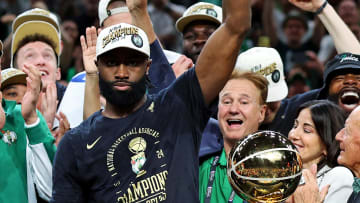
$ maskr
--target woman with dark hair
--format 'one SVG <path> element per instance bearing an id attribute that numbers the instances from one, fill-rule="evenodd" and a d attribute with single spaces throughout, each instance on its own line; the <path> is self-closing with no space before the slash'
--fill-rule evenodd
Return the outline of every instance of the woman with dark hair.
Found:
<path id="1" fill-rule="evenodd" d="M 303 162 L 303 168 L 310 169 L 311 165 L 316 164 L 318 169 L 317 174 L 317 182 L 320 190 L 327 185 L 331 185 L 323 203 L 338 203 L 348 199 L 352 191 L 353 175 L 350 170 L 342 166 L 338 166 L 337 162 L 337 158 L 340 152 L 339 144 L 335 139 L 336 133 L 343 128 L 346 117 L 342 109 L 333 103 L 326 100 L 315 100 L 304 103 L 300 106 L 293 127 L 289 133 L 289 140 L 295 145 L 299 152 Z"/>

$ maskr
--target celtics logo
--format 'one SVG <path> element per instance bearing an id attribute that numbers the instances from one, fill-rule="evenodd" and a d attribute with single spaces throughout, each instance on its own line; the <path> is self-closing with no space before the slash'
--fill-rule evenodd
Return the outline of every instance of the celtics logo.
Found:
<path id="1" fill-rule="evenodd" d="M 138 35 L 134 35 L 136 34 L 132 35 L 131 40 L 132 42 L 136 47 L 141 48 L 143 46 L 143 42 L 142 38 Z"/>
<path id="2" fill-rule="evenodd" d="M 146 140 L 141 137 L 136 137 L 130 141 L 128 147 L 131 152 L 135 154 L 135 155 L 131 157 L 131 161 L 132 169 L 135 174 L 137 174 L 137 177 L 142 175 L 146 173 L 146 171 L 142 170 L 141 169 L 145 163 L 146 161 L 145 153 L 144 153 L 146 149 Z"/>
<path id="3" fill-rule="evenodd" d="M 16 142 L 17 138 L 17 136 L 15 132 L 7 130 L 6 132 L 2 130 L 1 129 L 1 133 L 3 134 L 2 140 L 6 143 L 10 145 L 15 142 Z"/>
<path id="4" fill-rule="evenodd" d="M 274 70 L 271 77 L 273 82 L 276 83 L 280 80 L 280 74 L 279 70 L 275 70 L 275 72 Z"/>
<path id="5" fill-rule="evenodd" d="M 217 18 L 217 12 L 213 9 L 207 9 L 206 12 L 206 14 L 214 17 Z"/>

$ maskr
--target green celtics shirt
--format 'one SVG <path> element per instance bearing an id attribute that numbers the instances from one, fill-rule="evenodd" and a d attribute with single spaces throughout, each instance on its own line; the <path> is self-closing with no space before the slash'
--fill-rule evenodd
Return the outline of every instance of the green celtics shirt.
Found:
<path id="1" fill-rule="evenodd" d="M 42 161 L 52 163 L 56 148 L 54 144 L 54 139 L 50 132 L 44 119 L 38 111 L 38 114 L 40 121 L 37 125 L 26 128 L 24 120 L 21 113 L 21 106 L 16 104 L 14 101 L 9 101 L 2 99 L 2 106 L 6 115 L 6 122 L 4 127 L 0 131 L 0 203 L 22 203 L 33 202 L 35 195 L 35 191 L 32 183 L 28 183 L 29 178 L 33 181 L 33 174 L 30 178 L 27 171 L 34 171 L 35 175 L 38 166 L 31 166 L 34 160 L 36 161 L 39 157 L 45 157 L 45 159 L 40 158 L 42 163 Z M 30 156 L 28 152 L 33 150 L 37 150 L 41 152 Z M 29 193 L 29 188 L 33 187 L 31 193 Z M 27 160 L 27 156 L 32 158 L 32 160 Z M 46 178 L 46 180 L 51 180 L 51 176 Z M 39 174 L 43 174 L 41 170 Z M 43 168 L 41 165 L 40 170 Z"/>
<path id="2" fill-rule="evenodd" d="M 227 177 L 227 162 L 226 155 L 224 149 L 223 149 L 218 163 L 216 169 L 214 180 L 212 187 L 211 197 L 210 202 L 213 203 L 226 203 L 229 201 L 232 191 L 233 191 Z M 215 156 L 214 156 L 203 162 L 200 166 L 199 175 L 199 191 L 200 201 L 201 203 L 205 202 L 207 190 L 211 167 Z M 243 201 L 239 196 L 235 195 L 233 199 L 233 203 L 242 203 Z"/>

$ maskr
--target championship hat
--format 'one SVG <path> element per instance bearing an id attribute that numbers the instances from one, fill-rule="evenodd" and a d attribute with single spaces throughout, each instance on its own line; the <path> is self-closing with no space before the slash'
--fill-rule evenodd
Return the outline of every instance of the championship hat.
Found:
<path id="1" fill-rule="evenodd" d="M 45 36 L 53 42 L 55 46 L 54 50 L 58 57 L 58 64 L 60 60 L 60 47 L 61 33 L 59 23 L 57 17 L 52 13 L 46 10 L 36 8 L 24 12 L 18 16 L 14 21 L 12 25 L 12 31 L 13 33 L 11 49 L 11 68 L 15 64 L 13 63 L 14 55 L 19 48 L 19 44 L 25 37 L 35 35 L 37 34 Z"/>
<path id="2" fill-rule="evenodd" d="M 110 16 L 119 13 L 128 13 L 129 11 L 127 7 L 125 6 L 111 9 L 108 9 L 109 4 L 116 0 L 100 0 L 98 8 L 98 13 L 100 26 L 102 26 L 104 21 Z"/>
<path id="3" fill-rule="evenodd" d="M 18 69 L 12 68 L 8 68 L 1 71 L 1 90 L 5 89 L 8 85 L 17 84 L 22 84 L 26 85 L 27 83 L 26 79 L 27 75 L 22 71 Z"/>
<path id="4" fill-rule="evenodd" d="M 186 10 L 181 18 L 178 19 L 176 23 L 176 28 L 179 32 L 183 32 L 184 28 L 190 23 L 194 21 L 201 20 L 207 20 L 215 23 L 219 25 L 222 23 L 222 17 L 223 19 L 222 12 L 222 8 L 216 5 L 210 3 L 200 2 L 193 5 Z"/>
<path id="5" fill-rule="evenodd" d="M 332 78 L 340 73 L 344 74 L 348 71 L 352 72 L 356 72 L 360 73 L 360 55 L 349 53 L 343 53 L 337 55 L 331 60 L 326 64 L 326 67 L 324 73 L 324 84 L 326 85 L 330 83 Z"/>
<path id="6" fill-rule="evenodd" d="M 235 69 L 242 71 L 250 71 L 259 73 L 267 79 L 269 83 L 268 88 L 267 102 L 272 102 L 279 101 L 283 99 L 287 96 L 288 92 L 288 88 L 284 77 L 283 64 L 281 58 L 279 54 L 276 50 L 272 48 L 262 47 L 254 47 L 240 54 L 237 59 L 235 66 Z"/>
<path id="7" fill-rule="evenodd" d="M 117 48 L 128 48 L 142 53 L 149 57 L 150 57 L 150 48 L 148 39 L 146 33 L 141 29 L 133 25 L 125 23 L 121 23 L 106 28 L 101 31 L 97 39 L 96 50 L 96 55 L 97 59 L 102 54 Z"/>

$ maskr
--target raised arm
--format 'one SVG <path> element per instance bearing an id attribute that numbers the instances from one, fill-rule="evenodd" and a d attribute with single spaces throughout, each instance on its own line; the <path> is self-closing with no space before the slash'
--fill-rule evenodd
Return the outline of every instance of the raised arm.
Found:
<path id="1" fill-rule="evenodd" d="M 356 54 L 360 54 L 360 44 L 355 36 L 348 27 L 339 16 L 331 5 L 328 2 L 323 9 L 318 15 L 318 16 L 333 39 L 335 44 L 336 49 L 338 53 L 349 52 Z M 314 0 L 306 2 L 305 1 L 289 0 L 292 4 L 306 11 L 314 12 L 318 11 L 321 6 L 323 6 L 326 1 L 324 0 Z"/>
<path id="2" fill-rule="evenodd" d="M 153 29 L 151 20 L 147 10 L 147 0 L 126 0 L 126 3 L 131 14 L 132 18 L 132 24 L 144 30 L 147 35 L 150 44 L 152 44 L 156 39 L 156 35 Z"/>
<path id="3" fill-rule="evenodd" d="M 98 72 L 97 68 L 95 64 L 96 54 L 96 48 L 97 32 L 95 27 L 91 27 L 86 29 L 86 38 L 83 36 L 80 37 L 80 40 L 83 53 L 83 60 L 86 73 L 85 92 L 84 96 L 83 119 L 85 120 L 95 112 L 101 109 L 100 103 L 100 99 L 99 80 L 97 72 Z"/>
<path id="4" fill-rule="evenodd" d="M 274 0 L 265 0 L 264 3 L 262 17 L 262 22 L 265 34 L 270 38 L 270 42 L 272 47 L 275 47 L 277 44 L 279 40 L 277 35 L 277 31 L 274 22 L 273 14 L 274 6 Z"/>
<path id="5" fill-rule="evenodd" d="M 223 0 L 223 11 L 224 15 L 223 22 L 219 28 L 213 33 L 206 43 L 196 63 L 197 64 L 195 69 L 206 104 L 209 105 L 214 98 L 216 97 L 227 81 L 233 70 L 242 42 L 251 26 L 251 8 L 250 4 L 251 0 Z"/>

